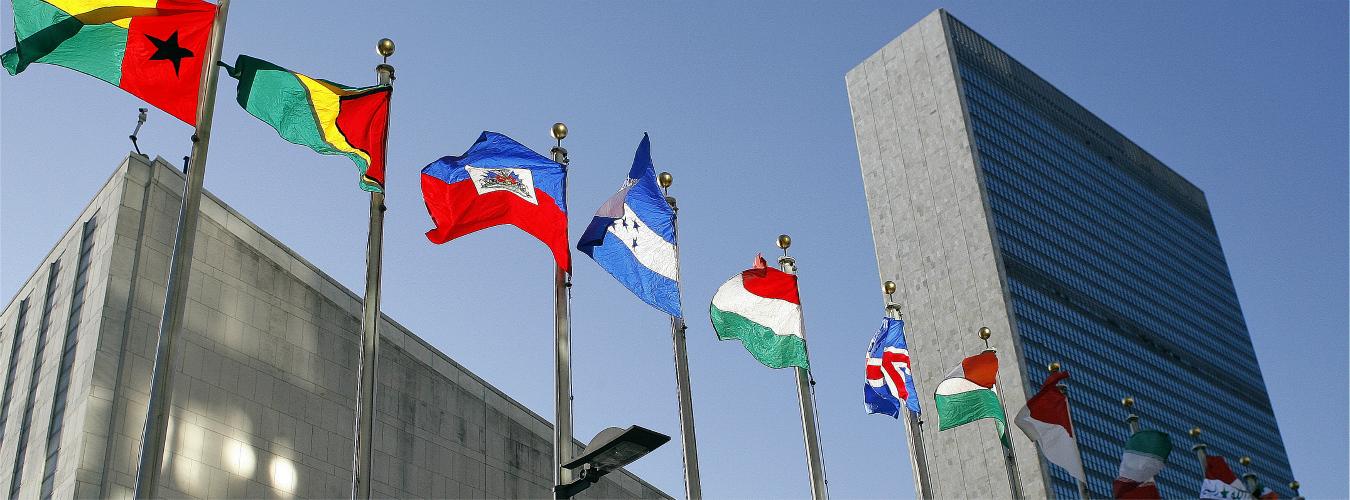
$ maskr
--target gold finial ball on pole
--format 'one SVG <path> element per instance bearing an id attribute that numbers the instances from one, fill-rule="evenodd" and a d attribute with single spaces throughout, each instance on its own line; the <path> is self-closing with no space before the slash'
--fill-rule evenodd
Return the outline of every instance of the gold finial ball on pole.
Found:
<path id="1" fill-rule="evenodd" d="M 1047 366 L 1048 371 L 1053 373 L 1061 370 L 1061 364 L 1057 362 L 1052 362 Z"/>
<path id="2" fill-rule="evenodd" d="M 897 288 L 897 287 L 894 281 L 887 280 L 883 284 L 883 290 L 885 294 L 890 295 L 894 294 Z"/>
<path id="3" fill-rule="evenodd" d="M 1198 438 L 1201 435 L 1202 431 L 1199 427 L 1192 427 L 1188 432 L 1188 434 L 1192 437 Z"/>
<path id="4" fill-rule="evenodd" d="M 664 171 L 658 174 L 658 181 L 659 185 L 663 188 L 669 188 L 673 183 L 673 175 L 668 172 Z"/>
<path id="5" fill-rule="evenodd" d="M 552 137 L 559 141 L 560 141 L 566 138 L 568 134 L 568 128 L 563 122 L 559 122 L 552 125 L 551 132 Z"/>
<path id="6" fill-rule="evenodd" d="M 790 236 L 785 234 L 780 234 L 777 239 L 777 245 L 780 249 L 787 250 L 791 245 L 792 240 Z"/>
<path id="7" fill-rule="evenodd" d="M 984 340 L 988 340 L 991 335 L 991 330 L 987 327 L 981 327 L 978 332 L 980 339 Z"/>
<path id="8" fill-rule="evenodd" d="M 1244 466 L 1248 466 L 1252 463 L 1252 459 L 1248 456 L 1244 456 L 1239 459 L 1239 463 Z"/>
<path id="9" fill-rule="evenodd" d="M 1132 408 L 1135 403 L 1134 397 L 1128 396 L 1122 399 L 1122 405 L 1128 408 Z"/>
<path id="10" fill-rule="evenodd" d="M 1297 480 L 1289 482 L 1289 487 L 1297 493 L 1301 485 Z"/>
<path id="11" fill-rule="evenodd" d="M 392 56 L 395 51 L 395 42 L 388 38 L 382 38 L 377 43 L 377 53 L 383 57 L 387 58 Z"/>

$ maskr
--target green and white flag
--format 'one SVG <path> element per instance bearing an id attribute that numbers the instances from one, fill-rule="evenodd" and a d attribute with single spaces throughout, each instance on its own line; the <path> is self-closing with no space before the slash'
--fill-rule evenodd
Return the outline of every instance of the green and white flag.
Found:
<path id="1" fill-rule="evenodd" d="M 1157 430 L 1142 430 L 1133 434 L 1127 442 L 1117 477 L 1113 484 L 1113 498 L 1161 498 L 1153 477 L 1163 469 L 1172 448 L 1172 444 L 1168 435 Z"/>
<path id="2" fill-rule="evenodd" d="M 939 431 L 960 426 L 980 419 L 991 418 L 995 419 L 1000 437 L 1006 441 L 1006 418 L 994 388 L 997 379 L 998 363 L 995 351 L 989 350 L 962 360 L 961 364 L 954 368 L 937 387 L 935 393 L 935 403 L 939 417 Z"/>
<path id="3" fill-rule="evenodd" d="M 736 275 L 720 287 L 713 298 L 710 310 L 711 320 L 719 340 L 740 340 L 746 349 L 761 363 L 772 368 L 792 366 L 809 369 L 802 324 L 801 309 L 796 276 L 768 267 L 762 256 L 757 256 L 754 267 Z"/>

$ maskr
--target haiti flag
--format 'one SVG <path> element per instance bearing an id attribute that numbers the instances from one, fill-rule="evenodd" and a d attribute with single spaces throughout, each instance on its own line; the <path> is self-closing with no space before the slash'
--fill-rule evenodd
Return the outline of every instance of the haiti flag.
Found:
<path id="1" fill-rule="evenodd" d="M 570 274 L 570 261 L 564 188 L 566 173 L 564 166 L 541 155 L 502 134 L 485 131 L 462 156 L 445 156 L 422 169 L 421 185 L 425 203 L 436 227 L 425 234 L 432 243 L 441 244 L 479 230 L 509 223 L 537 238 L 550 248 L 559 267 Z"/>

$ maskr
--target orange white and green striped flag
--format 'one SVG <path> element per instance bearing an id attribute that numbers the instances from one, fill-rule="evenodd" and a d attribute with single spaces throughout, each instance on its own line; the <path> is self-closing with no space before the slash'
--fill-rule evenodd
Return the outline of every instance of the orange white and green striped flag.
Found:
<path id="1" fill-rule="evenodd" d="M 998 370 L 998 360 L 994 351 L 987 350 L 979 354 L 963 359 L 960 365 L 956 366 L 936 388 L 934 400 L 939 417 L 939 431 L 946 430 L 982 419 L 990 418 L 995 419 L 997 430 L 1001 438 L 1007 445 L 1006 418 L 994 387 L 996 383 Z"/>
<path id="2" fill-rule="evenodd" d="M 307 147 L 321 154 L 346 156 L 356 164 L 360 175 L 360 187 L 365 191 L 382 192 L 385 178 L 385 157 L 391 86 L 350 87 L 297 73 L 263 60 L 240 54 L 233 68 L 225 65 L 230 75 L 238 80 L 237 101 L 249 113 L 270 125 L 287 141 Z"/>
<path id="3" fill-rule="evenodd" d="M 10 75 L 16 75 L 35 63 L 58 65 L 89 75 L 117 86 L 191 125 L 195 125 L 202 66 L 216 11 L 216 5 L 197 0 L 12 0 L 16 46 L 0 55 L 0 62 Z"/>

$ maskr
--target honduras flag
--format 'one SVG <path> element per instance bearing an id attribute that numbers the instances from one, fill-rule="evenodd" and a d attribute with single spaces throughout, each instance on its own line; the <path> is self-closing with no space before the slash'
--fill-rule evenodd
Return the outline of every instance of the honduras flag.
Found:
<path id="1" fill-rule="evenodd" d="M 885 318 L 882 327 L 873 338 L 868 349 L 866 368 L 866 383 L 864 387 L 865 405 L 868 413 L 882 413 L 898 418 L 900 404 L 902 400 L 909 411 L 918 415 L 921 411 L 910 369 L 910 359 L 903 331 L 904 320 Z"/>
<path id="2" fill-rule="evenodd" d="M 621 188 L 602 205 L 578 242 L 577 248 L 587 255 L 646 303 L 675 317 L 682 317 L 678 284 L 678 263 L 675 232 L 675 213 L 665 199 L 658 184 L 650 154 L 649 138 L 644 134 L 628 176 Z"/>

